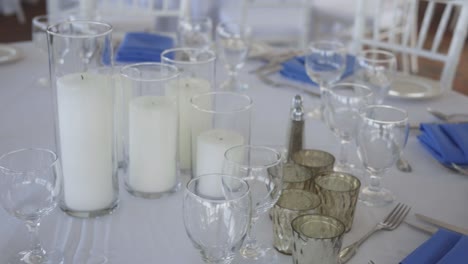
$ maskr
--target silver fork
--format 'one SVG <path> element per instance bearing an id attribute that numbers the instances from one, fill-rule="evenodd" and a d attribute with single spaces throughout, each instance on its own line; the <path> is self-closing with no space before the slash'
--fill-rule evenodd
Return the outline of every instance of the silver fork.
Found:
<path id="1" fill-rule="evenodd" d="M 456 171 L 461 174 L 466 175 L 468 176 L 468 169 L 466 169 L 463 167 L 454 163 L 451 163 L 451 165 L 452 169 Z"/>
<path id="2" fill-rule="evenodd" d="M 382 230 L 388 230 L 390 231 L 396 229 L 402 222 L 411 209 L 410 207 L 402 203 L 398 203 L 394 208 L 385 218 L 385 219 L 380 222 L 371 230 L 367 233 L 360 239 L 347 247 L 341 250 L 339 255 L 341 263 L 345 263 L 353 257 L 361 244 L 377 231 Z"/>

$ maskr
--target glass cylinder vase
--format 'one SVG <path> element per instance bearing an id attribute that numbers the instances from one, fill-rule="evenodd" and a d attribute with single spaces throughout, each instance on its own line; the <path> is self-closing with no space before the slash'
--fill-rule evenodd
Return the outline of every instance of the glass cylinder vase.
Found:
<path id="1" fill-rule="evenodd" d="M 250 97 L 246 95 L 232 92 L 210 92 L 193 96 L 191 100 L 192 110 L 190 114 L 191 130 L 192 156 L 192 175 L 195 176 L 212 173 L 219 173 L 223 172 L 224 154 L 229 148 L 240 145 L 245 145 L 250 143 L 250 133 L 251 111 L 253 103 Z"/>
<path id="2" fill-rule="evenodd" d="M 189 174 L 192 166 L 191 161 L 191 140 L 189 115 L 191 110 L 190 98 L 195 95 L 212 91 L 215 83 L 215 74 L 216 56 L 213 51 L 193 48 L 176 48 L 165 50 L 161 55 L 161 61 L 166 64 L 174 65 L 179 69 L 181 73 L 179 81 L 179 88 L 176 92 L 178 93 L 179 102 L 179 165 L 182 171 Z"/>
<path id="3" fill-rule="evenodd" d="M 62 161 L 63 173 L 63 192 L 60 207 L 70 215 L 81 217 L 93 217 L 109 213 L 118 205 L 118 189 L 117 166 L 114 145 L 114 91 L 111 80 L 112 68 L 112 27 L 108 24 L 92 21 L 66 21 L 51 26 L 47 29 L 51 81 L 54 95 L 56 123 L 56 140 L 58 153 Z"/>
<path id="4" fill-rule="evenodd" d="M 127 107 L 125 118 L 128 127 L 125 132 L 125 156 L 128 166 L 125 172 L 125 184 L 128 191 L 133 195 L 145 198 L 158 198 L 164 195 L 177 191 L 180 186 L 179 182 L 177 160 L 178 141 L 177 137 L 179 113 L 177 94 L 173 90 L 178 90 L 179 82 L 179 71 L 175 66 L 152 62 L 134 64 L 123 67 L 121 71 L 123 85 L 124 89 L 130 89 Z"/>

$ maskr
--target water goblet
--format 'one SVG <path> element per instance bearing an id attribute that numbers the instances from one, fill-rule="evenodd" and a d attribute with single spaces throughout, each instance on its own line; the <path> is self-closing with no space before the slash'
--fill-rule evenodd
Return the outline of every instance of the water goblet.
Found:
<path id="1" fill-rule="evenodd" d="M 358 81 L 368 86 L 373 90 L 376 104 L 381 104 L 390 89 L 396 73 L 397 63 L 395 55 L 389 51 L 369 49 L 370 50 L 365 50 L 356 56 L 356 77 Z"/>
<path id="2" fill-rule="evenodd" d="M 251 214 L 251 199 L 249 185 L 241 178 L 220 174 L 205 174 L 189 181 L 185 189 L 183 201 L 183 208 L 184 222 L 187 234 L 191 240 L 196 249 L 200 251 L 203 261 L 207 263 L 231 263 L 242 244 L 245 238 L 249 225 Z"/>
<path id="3" fill-rule="evenodd" d="M 240 251 L 239 263 L 275 263 L 278 257 L 276 251 L 270 247 L 258 244 L 253 231 L 253 228 L 260 216 L 268 211 L 276 203 L 280 196 L 282 189 L 282 176 L 283 172 L 282 165 L 282 157 L 279 152 L 271 148 L 261 146 L 241 145 L 232 147 L 225 152 L 224 169 L 224 173 L 238 177 L 245 180 L 249 185 L 252 198 L 252 217 L 248 234 L 245 242 Z"/>
<path id="4" fill-rule="evenodd" d="M 41 218 L 49 213 L 56 207 L 60 191 L 61 177 L 61 170 L 59 161 L 57 155 L 52 151 L 45 149 L 20 149 L 5 154 L 0 157 L 0 201 L 3 207 L 8 213 L 25 222 L 30 234 L 31 239 L 31 248 L 15 255 L 10 263 L 46 263 L 55 264 L 63 262 L 63 255 L 58 251 L 52 251 L 46 252 L 41 245 L 39 240 L 38 233 Z"/>
<path id="5" fill-rule="evenodd" d="M 384 105 L 370 105 L 360 110 L 360 121 L 358 127 L 358 132 L 356 138 L 358 156 L 366 169 L 370 175 L 370 180 L 369 185 L 362 189 L 359 199 L 367 205 L 372 206 L 381 206 L 390 203 L 394 200 L 393 194 L 388 190 L 381 187 L 380 183 L 382 178 L 387 171 L 392 168 L 400 157 L 407 141 L 409 130 L 407 111 L 395 107 Z"/>
<path id="6" fill-rule="evenodd" d="M 182 17 L 179 21 L 177 32 L 179 45 L 180 47 L 189 48 L 193 48 L 205 50 L 210 49 L 212 45 L 212 39 L 213 24 L 211 18 L 207 17 Z"/>
<path id="7" fill-rule="evenodd" d="M 335 165 L 335 170 L 352 173 L 357 175 L 355 166 L 349 162 L 349 152 L 350 144 L 355 137 L 359 118 L 359 111 L 364 107 L 370 104 L 372 104 L 373 96 L 372 90 L 366 86 L 354 83 L 338 83 L 328 88 L 327 93 L 324 99 L 326 110 L 324 114 L 324 119 L 331 130 L 340 141 L 340 152 L 338 161 Z"/>
<path id="8" fill-rule="evenodd" d="M 323 99 L 325 90 L 331 85 L 341 79 L 346 67 L 346 51 L 345 47 L 342 43 L 335 41 L 317 41 L 309 44 L 308 49 L 308 53 L 305 57 L 305 65 L 307 74 L 311 80 L 319 85 L 321 97 Z M 313 117 L 321 117 L 324 109 L 323 100 L 322 100 L 320 107 L 312 110 L 309 115 Z"/>
<path id="9" fill-rule="evenodd" d="M 225 64 L 229 76 L 228 80 L 221 84 L 221 89 L 229 91 L 238 91 L 245 90 L 249 87 L 245 83 L 241 83 L 238 79 L 238 72 L 243 66 L 247 57 L 250 47 L 252 28 L 244 24 L 239 24 L 231 22 L 225 22 L 219 24 L 217 27 L 217 41 L 218 51 Z"/>

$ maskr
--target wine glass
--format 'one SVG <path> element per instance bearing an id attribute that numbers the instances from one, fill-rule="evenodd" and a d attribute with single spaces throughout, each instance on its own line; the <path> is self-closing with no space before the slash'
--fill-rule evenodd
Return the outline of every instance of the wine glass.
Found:
<path id="1" fill-rule="evenodd" d="M 346 51 L 345 47 L 342 43 L 335 41 L 317 41 L 309 44 L 308 49 L 308 53 L 305 57 L 305 65 L 307 74 L 311 80 L 319 85 L 321 96 L 323 100 L 324 91 L 331 85 L 341 79 L 346 67 Z M 321 99 L 321 106 L 313 110 L 308 114 L 313 117 L 321 117 L 324 109 L 323 101 Z"/>
<path id="2" fill-rule="evenodd" d="M 245 242 L 240 251 L 240 263 L 276 263 L 277 255 L 276 251 L 269 247 L 257 243 L 253 230 L 253 228 L 260 215 L 266 213 L 277 201 L 281 193 L 283 180 L 282 159 L 282 155 L 277 151 L 271 148 L 261 146 L 241 145 L 230 148 L 225 152 L 224 169 L 224 173 L 244 179 L 249 184 L 252 197 L 252 217 L 249 231 Z"/>
<path id="3" fill-rule="evenodd" d="M 47 38 L 47 28 L 49 25 L 50 20 L 48 15 L 41 15 L 33 18 L 32 21 L 32 40 L 34 45 L 39 51 L 42 57 L 46 57 L 48 53 Z M 49 75 L 45 74 L 36 80 L 38 84 L 45 87 L 49 85 Z"/>
<path id="4" fill-rule="evenodd" d="M 356 139 L 358 156 L 370 175 L 370 179 L 369 186 L 363 188 L 359 197 L 361 201 L 370 206 L 382 206 L 394 200 L 393 194 L 388 190 L 381 187 L 380 184 L 382 178 L 388 169 L 392 168 L 400 157 L 407 141 L 409 130 L 407 111 L 395 107 L 384 105 L 370 105 L 360 110 L 360 120 Z"/>
<path id="5" fill-rule="evenodd" d="M 381 104 L 390 89 L 396 73 L 397 63 L 395 55 L 389 51 L 369 49 L 370 50 L 365 50 L 356 56 L 356 77 L 358 81 L 368 86 L 373 90 L 376 104 Z"/>
<path id="6" fill-rule="evenodd" d="M 187 234 L 191 240 L 196 249 L 200 251 L 203 261 L 207 263 L 231 263 L 242 244 L 246 236 L 249 225 L 251 214 L 251 199 L 249 185 L 241 178 L 220 174 L 205 174 L 189 181 L 185 189 L 183 204 L 183 208 L 184 222 Z"/>
<path id="7" fill-rule="evenodd" d="M 249 51 L 252 31 L 251 27 L 244 24 L 239 24 L 231 22 L 222 22 L 217 27 L 217 44 L 220 57 L 224 60 L 225 66 L 228 72 L 229 76 L 228 80 L 221 84 L 221 89 L 229 91 L 239 91 L 248 89 L 248 85 L 239 81 L 238 78 L 238 71 L 243 67 Z"/>
<path id="8" fill-rule="evenodd" d="M 373 96 L 372 90 L 366 86 L 354 83 L 338 83 L 328 88 L 324 100 L 326 109 L 324 117 L 325 121 L 334 134 L 339 138 L 341 144 L 340 152 L 337 164 L 335 164 L 335 170 L 339 171 L 348 172 L 358 176 L 358 174 L 354 165 L 348 162 L 350 142 L 355 138 L 359 117 L 359 111 L 364 107 L 370 104 L 372 104 Z"/>
<path id="9" fill-rule="evenodd" d="M 190 48 L 201 49 L 204 50 L 211 49 L 212 43 L 212 38 L 213 24 L 211 18 L 207 17 L 184 17 L 179 20 L 178 29 L 177 28 L 179 47 Z"/>
<path id="10" fill-rule="evenodd" d="M 47 263 L 54 264 L 63 262 L 63 254 L 58 251 L 54 251 L 46 252 L 42 247 L 39 240 L 38 233 L 41 218 L 49 213 L 56 207 L 60 191 L 61 177 L 61 170 L 59 161 L 57 155 L 52 151 L 45 149 L 36 149 L 32 148 L 16 150 L 5 154 L 0 157 L 0 201 L 3 207 L 8 213 L 25 222 L 30 234 L 31 240 L 31 248 L 15 255 L 11 263 Z"/>

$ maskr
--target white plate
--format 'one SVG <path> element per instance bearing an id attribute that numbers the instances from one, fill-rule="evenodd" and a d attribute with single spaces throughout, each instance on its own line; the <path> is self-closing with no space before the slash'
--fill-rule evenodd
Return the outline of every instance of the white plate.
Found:
<path id="1" fill-rule="evenodd" d="M 19 50 L 12 46 L 8 45 L 4 45 L 0 44 L 0 64 L 6 63 L 18 60 L 20 57 L 20 55 Z"/>
<path id="2" fill-rule="evenodd" d="M 433 80 L 418 76 L 411 75 L 407 75 L 400 73 L 396 77 L 392 85 L 392 89 L 389 91 L 389 95 L 393 97 L 412 99 L 425 99 L 432 98 L 438 96 L 443 92 L 438 81 Z"/>

